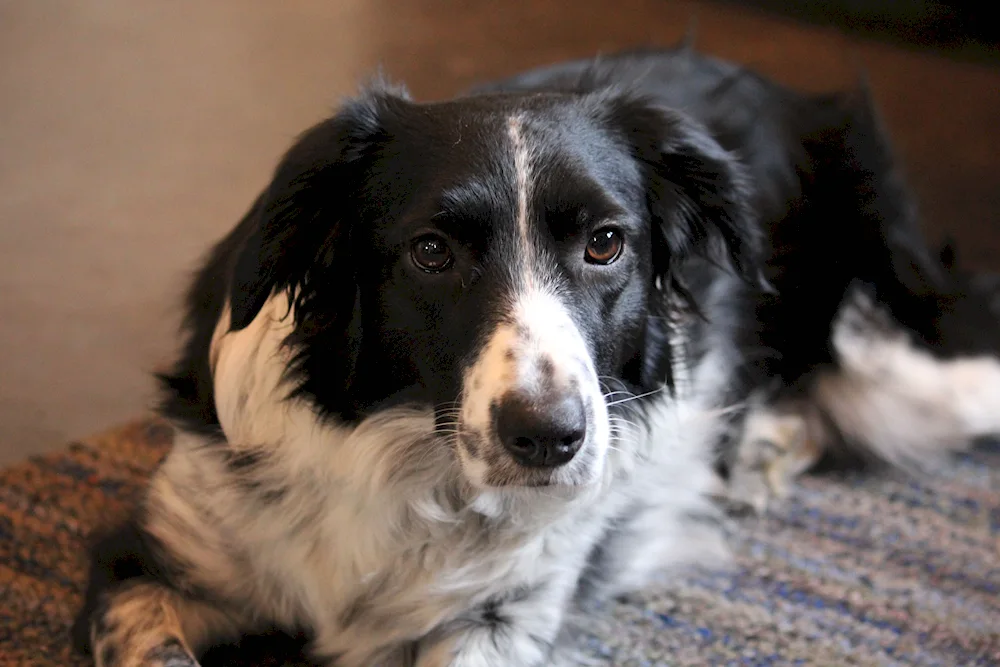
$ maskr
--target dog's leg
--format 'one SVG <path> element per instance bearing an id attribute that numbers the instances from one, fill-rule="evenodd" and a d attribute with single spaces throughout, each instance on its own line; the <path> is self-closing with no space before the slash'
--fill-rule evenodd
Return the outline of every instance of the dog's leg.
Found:
<path id="1" fill-rule="evenodd" d="M 1000 434 L 1000 360 L 989 355 L 940 359 L 914 344 L 909 333 L 894 321 L 890 313 L 861 290 L 854 290 L 847 297 L 831 326 L 831 342 L 838 363 L 811 378 L 806 398 L 797 401 L 766 404 L 751 410 L 732 466 L 729 499 L 762 511 L 771 497 L 783 495 L 793 479 L 817 462 L 826 449 L 847 444 L 857 453 L 874 457 L 908 470 L 927 471 L 938 465 L 947 454 L 969 448 L 976 438 Z"/>
<path id="2" fill-rule="evenodd" d="M 759 513 L 764 511 L 772 497 L 786 497 L 793 480 L 820 460 L 826 445 L 825 427 L 807 402 L 757 406 L 748 413 L 736 450 L 729 481 L 729 500 L 738 506 L 748 507 Z"/>
<path id="3" fill-rule="evenodd" d="M 196 667 L 198 663 L 195 655 L 214 639 L 222 635 L 232 634 L 235 630 L 233 619 L 209 604 L 188 599 L 163 585 L 151 581 L 135 580 L 105 592 L 89 619 L 90 640 L 96 667 Z"/>
<path id="4" fill-rule="evenodd" d="M 897 325 L 887 311 L 862 292 L 856 291 L 846 300 L 833 324 L 832 341 L 839 367 L 816 378 L 812 392 L 813 399 L 847 439 L 863 450 L 897 466 L 919 470 L 932 469 L 947 453 L 968 448 L 976 438 L 1000 434 L 1000 360 L 989 355 L 939 359 L 914 344 L 910 335 Z"/>
<path id="5" fill-rule="evenodd" d="M 247 626 L 241 612 L 223 607 L 215 601 L 209 602 L 203 595 L 191 596 L 192 582 L 186 580 L 181 560 L 165 547 L 167 543 L 150 532 L 146 526 L 161 526 L 164 514 L 147 510 L 104 536 L 94 544 L 88 586 L 83 606 L 73 629 L 74 642 L 79 651 L 91 653 L 98 667 L 130 667 L 136 665 L 188 667 L 198 664 L 194 657 L 211 643 L 236 636 Z M 170 544 L 184 544 L 185 540 L 171 540 Z"/>

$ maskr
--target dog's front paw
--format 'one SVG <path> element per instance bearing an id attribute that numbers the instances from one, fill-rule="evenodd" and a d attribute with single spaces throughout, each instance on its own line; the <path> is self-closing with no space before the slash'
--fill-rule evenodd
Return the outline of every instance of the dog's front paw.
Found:
<path id="1" fill-rule="evenodd" d="M 112 638 L 108 638 L 95 644 L 94 656 L 96 667 L 199 667 L 199 663 L 177 638 L 169 638 L 147 649 L 139 650 L 135 644 L 128 642 L 116 643 Z"/>
<path id="2" fill-rule="evenodd" d="M 177 639 L 169 639 L 148 651 L 145 656 L 144 663 L 150 667 L 199 667 L 199 663 Z"/>
<path id="3" fill-rule="evenodd" d="M 823 454 L 822 436 L 816 432 L 807 416 L 801 412 L 790 409 L 778 411 L 767 408 L 760 408 L 749 413 L 730 474 L 727 499 L 733 509 L 763 513 L 772 499 L 786 497 L 795 478 L 815 464 Z"/>
<path id="4" fill-rule="evenodd" d="M 175 594 L 155 584 L 128 584 L 105 594 L 89 618 L 90 644 L 96 667 L 199 667 L 198 663 L 186 641 L 181 620 L 183 612 L 174 599 Z"/>
<path id="5" fill-rule="evenodd" d="M 553 646 L 551 642 L 530 632 L 505 626 L 502 630 L 484 626 L 440 640 L 429 646 L 422 646 L 415 667 L 552 667 Z"/>

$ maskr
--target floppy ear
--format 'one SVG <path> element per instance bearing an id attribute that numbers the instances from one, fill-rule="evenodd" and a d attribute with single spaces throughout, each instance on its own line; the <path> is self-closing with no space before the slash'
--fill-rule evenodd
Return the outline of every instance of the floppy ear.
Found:
<path id="1" fill-rule="evenodd" d="M 329 317 L 351 310 L 355 296 L 355 280 L 348 250 L 352 223 L 356 216 L 366 159 L 376 150 L 381 134 L 380 113 L 392 97 L 387 93 L 372 93 L 346 105 L 338 114 L 302 134 L 276 168 L 272 181 L 260 196 L 243 222 L 243 243 L 236 253 L 231 269 L 229 291 L 232 330 L 240 330 L 251 323 L 273 292 L 288 288 L 294 306 L 304 305 L 309 299 L 310 270 L 321 258 L 328 268 L 323 279 L 337 283 L 332 293 L 343 300 L 325 314 Z"/>
<path id="2" fill-rule="evenodd" d="M 625 133 L 646 180 L 647 204 L 654 223 L 653 259 L 655 276 L 670 280 L 683 294 L 683 286 L 677 283 L 676 264 L 689 255 L 700 255 L 716 261 L 728 262 L 738 275 L 758 288 L 766 286 L 761 265 L 762 231 L 753 209 L 750 182 L 743 165 L 712 138 L 707 129 L 678 112 L 638 99 L 622 99 L 616 110 L 615 119 Z"/>

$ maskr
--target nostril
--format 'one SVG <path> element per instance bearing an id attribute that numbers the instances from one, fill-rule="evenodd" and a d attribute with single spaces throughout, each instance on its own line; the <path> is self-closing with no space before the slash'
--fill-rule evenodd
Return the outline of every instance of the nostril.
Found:
<path id="1" fill-rule="evenodd" d="M 509 443 L 509 448 L 528 455 L 535 455 L 538 446 L 535 441 L 528 437 L 520 436 L 522 437 L 516 437 Z"/>
<path id="2" fill-rule="evenodd" d="M 564 447 L 573 447 L 578 446 L 583 439 L 585 435 L 584 431 L 582 429 L 576 431 L 571 434 L 566 436 L 562 439 L 561 444 Z"/>

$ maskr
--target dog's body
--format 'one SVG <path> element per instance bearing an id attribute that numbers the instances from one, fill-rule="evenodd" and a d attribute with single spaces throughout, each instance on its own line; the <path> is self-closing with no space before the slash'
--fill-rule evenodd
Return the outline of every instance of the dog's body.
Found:
<path id="1" fill-rule="evenodd" d="M 756 502 L 762 480 L 775 486 L 812 463 L 840 432 L 883 454 L 879 426 L 847 401 L 859 388 L 909 406 L 930 393 L 899 394 L 899 375 L 934 377 L 941 438 L 924 438 L 925 450 L 941 451 L 997 429 L 1000 379 L 994 358 L 995 315 L 978 340 L 945 341 L 940 303 L 967 303 L 940 262 L 927 251 L 867 103 L 803 99 L 758 77 L 683 50 L 632 54 L 533 72 L 445 104 L 420 105 L 378 88 L 300 138 L 242 223 L 215 250 L 191 291 L 186 351 L 166 383 L 164 414 L 179 427 L 178 442 L 157 473 L 134 524 L 99 545 L 78 637 L 103 665 L 186 664 L 212 643 L 275 627 L 308 632 L 314 657 L 334 665 L 544 665 L 553 660 L 568 616 L 589 598 L 639 589 L 662 568 L 722 553 L 713 466 L 721 459 L 738 494 Z M 877 374 L 863 362 L 875 345 L 897 352 Z M 857 251 L 856 257 L 823 258 L 830 237 Z M 872 285 L 873 303 L 854 285 Z"/>

